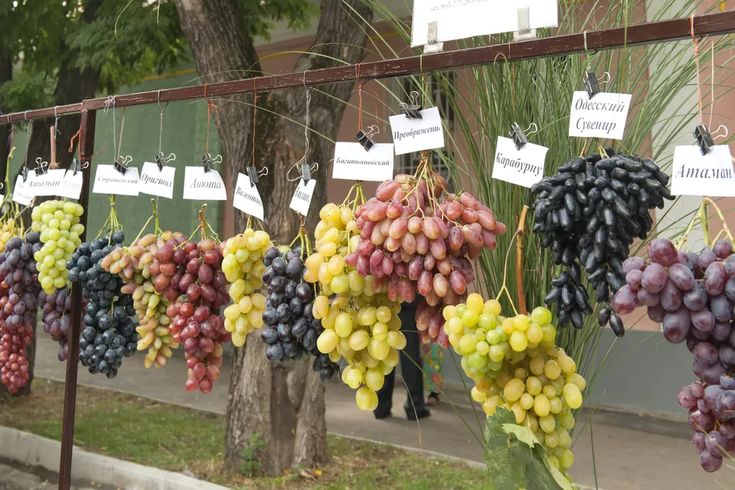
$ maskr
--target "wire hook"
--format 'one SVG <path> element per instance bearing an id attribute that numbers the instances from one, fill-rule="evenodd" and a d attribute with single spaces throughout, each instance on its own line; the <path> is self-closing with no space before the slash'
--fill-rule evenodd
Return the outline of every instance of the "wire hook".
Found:
<path id="1" fill-rule="evenodd" d="M 722 138 L 727 138 L 729 135 L 729 129 L 723 124 L 721 124 L 715 131 L 711 133 L 713 140 L 716 140 Z M 716 134 L 723 130 L 725 134 Z"/>

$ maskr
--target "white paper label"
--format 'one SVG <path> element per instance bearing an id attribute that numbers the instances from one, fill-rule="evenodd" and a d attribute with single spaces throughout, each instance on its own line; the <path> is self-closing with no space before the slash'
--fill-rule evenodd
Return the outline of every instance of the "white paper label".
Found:
<path id="1" fill-rule="evenodd" d="M 94 183 L 92 192 L 98 194 L 109 194 L 129 196 L 139 196 L 139 173 L 137 168 L 133 167 L 129 167 L 124 175 L 117 171 L 113 165 L 97 165 Z"/>
<path id="2" fill-rule="evenodd" d="M 498 139 L 493 167 L 492 178 L 529 188 L 542 179 L 544 174 L 545 160 L 548 148 L 530 143 L 525 144 L 519 151 L 511 138 L 499 137 Z"/>
<path id="3" fill-rule="evenodd" d="M 55 196 L 64 197 L 72 199 L 79 199 L 83 180 L 82 172 L 77 172 L 76 176 L 72 171 L 68 171 L 64 169 L 52 169 L 40 175 L 29 174 L 29 178 L 25 184 L 32 196 L 39 196 L 43 197 L 50 196 Z"/>
<path id="4" fill-rule="evenodd" d="M 189 200 L 217 200 L 222 201 L 227 199 L 227 195 L 225 186 L 220 174 L 212 168 L 209 172 L 205 172 L 204 166 L 186 166 L 185 173 L 183 193 L 183 198 Z"/>
<path id="5" fill-rule="evenodd" d="M 290 203 L 290 209 L 291 209 L 306 217 L 308 213 L 312 197 L 316 183 L 316 179 L 311 179 L 306 183 L 304 183 L 303 179 L 299 179 L 297 187 Z"/>
<path id="6" fill-rule="evenodd" d="M 165 166 L 159 171 L 157 164 L 150 162 L 144 162 L 141 172 L 139 183 L 139 189 L 140 193 L 172 199 L 173 193 L 175 174 L 175 168 L 170 166 Z"/>
<path id="7" fill-rule="evenodd" d="M 368 151 L 358 143 L 346 142 L 336 142 L 335 149 L 332 178 L 338 179 L 372 181 L 383 181 L 393 178 L 394 156 L 394 149 L 393 144 L 377 143 Z"/>
<path id="8" fill-rule="evenodd" d="M 394 146 L 395 155 L 400 155 L 425 150 L 440 148 L 444 147 L 444 139 L 441 118 L 437 107 L 421 110 L 422 118 L 418 119 L 409 118 L 402 114 L 389 117 Z"/>
<path id="9" fill-rule="evenodd" d="M 437 22 L 437 41 L 441 42 L 497 33 L 519 31 L 519 9 L 529 8 L 529 29 L 558 26 L 558 11 L 557 0 L 506 0 L 502 2 L 495 0 L 413 0 L 412 47 L 428 44 L 428 27 L 431 22 Z"/>
<path id="10" fill-rule="evenodd" d="M 48 173 L 57 172 L 60 174 L 60 184 L 57 190 L 56 196 L 77 200 L 80 198 L 83 183 L 83 171 L 77 171 L 75 175 L 73 171 L 68 171 L 60 169 L 49 170 Z"/>
<path id="11" fill-rule="evenodd" d="M 32 177 L 32 173 L 29 173 L 26 182 L 23 181 L 23 176 L 19 174 L 16 179 L 15 184 L 13 188 L 12 200 L 23 206 L 28 206 L 32 200 L 34 196 L 31 191 L 28 185 Z"/>
<path id="12" fill-rule="evenodd" d="M 574 137 L 611 139 L 622 140 L 632 97 L 631 94 L 624 94 L 603 92 L 596 94 L 591 100 L 587 91 L 576 91 L 573 96 L 570 120 L 569 135 Z"/>
<path id="13" fill-rule="evenodd" d="M 689 146 L 679 146 L 675 147 L 672 171 L 671 193 L 675 195 L 725 197 L 735 197 L 735 180 L 731 152 L 728 145 L 717 145 L 712 147 L 709 153 L 702 155 L 698 146 L 693 145 Z"/>
<path id="14" fill-rule="evenodd" d="M 238 173 L 233 199 L 233 206 L 239 210 L 260 220 L 264 220 L 264 207 L 257 188 L 251 181 L 248 175 L 242 173 Z"/>

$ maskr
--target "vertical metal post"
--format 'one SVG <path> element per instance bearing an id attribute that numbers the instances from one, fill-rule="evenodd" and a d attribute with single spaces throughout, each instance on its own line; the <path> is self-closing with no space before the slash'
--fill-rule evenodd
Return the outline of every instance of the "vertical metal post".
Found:
<path id="1" fill-rule="evenodd" d="M 72 287 L 69 349 L 64 390 L 64 404 L 62 428 L 61 450 L 59 472 L 59 490 L 69 490 L 71 485 L 71 475 L 73 448 L 78 365 L 79 359 L 79 346 L 82 311 L 82 293 L 80 283 L 74 283 Z M 79 203 L 83 207 L 84 211 L 80 221 L 85 228 L 80 240 L 85 241 L 87 224 L 89 189 L 91 174 L 91 165 L 87 165 L 91 160 L 94 148 L 96 111 L 83 110 L 81 114 L 80 131 L 80 157 L 83 176 L 83 183 Z"/>

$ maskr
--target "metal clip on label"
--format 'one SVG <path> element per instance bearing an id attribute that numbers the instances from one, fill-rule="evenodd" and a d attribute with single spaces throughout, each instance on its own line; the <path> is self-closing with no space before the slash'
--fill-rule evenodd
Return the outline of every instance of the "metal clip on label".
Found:
<path id="1" fill-rule="evenodd" d="M 428 23 L 427 30 L 427 43 L 424 47 L 424 54 L 428 54 L 435 53 L 443 51 L 443 42 L 438 42 L 438 25 L 437 21 L 433 21 Z"/>
<path id="2" fill-rule="evenodd" d="M 176 160 L 176 156 L 174 153 L 170 153 L 167 157 L 163 152 L 158 152 L 155 157 L 155 163 L 157 164 L 159 171 L 162 171 L 164 167 L 168 162 Z"/>
<path id="3" fill-rule="evenodd" d="M 693 134 L 701 151 L 702 155 L 707 155 L 711 150 L 714 145 L 714 141 L 712 137 L 707 128 L 703 125 L 698 125 L 695 129 Z"/>
<path id="4" fill-rule="evenodd" d="M 37 177 L 44 174 L 47 173 L 48 162 L 43 160 L 42 161 L 42 157 L 38 157 L 34 160 L 36 165 L 34 170 Z"/>
<path id="5" fill-rule="evenodd" d="M 406 117 L 410 119 L 422 119 L 422 115 L 420 111 L 422 110 L 421 104 L 419 102 L 419 98 L 420 94 L 416 91 L 412 91 L 410 94 L 410 103 L 400 103 Z"/>
<path id="6" fill-rule="evenodd" d="M 309 164 L 305 163 L 301 163 L 301 178 L 303 179 L 304 183 L 304 184 L 308 183 L 311 178 L 311 170 Z"/>
<path id="7" fill-rule="evenodd" d="M 21 172 L 23 182 L 26 182 L 27 178 L 28 178 L 29 170 L 27 166 L 27 160 L 25 160 Z"/>
<path id="8" fill-rule="evenodd" d="M 251 185 L 251 187 L 254 187 L 258 182 L 259 184 L 259 177 L 258 173 L 253 165 L 249 165 L 246 169 L 246 171 L 249 177 Z"/>
<path id="9" fill-rule="evenodd" d="M 515 145 L 517 150 L 519 150 L 528 143 L 528 139 L 524 131 L 520 127 L 517 123 L 513 122 L 511 125 L 511 129 L 509 133 Z"/>
<path id="10" fill-rule="evenodd" d="M 118 156 L 114 163 L 114 167 L 120 174 L 125 175 L 128 169 L 128 164 L 133 161 L 131 156 L 127 155 L 128 156 Z M 76 167 L 75 169 L 75 175 L 76 173 Z"/>
<path id="11" fill-rule="evenodd" d="M 361 144 L 366 151 L 368 151 L 376 144 L 373 140 L 373 136 L 379 133 L 379 129 L 376 125 L 371 125 L 366 129 L 362 129 L 357 132 L 356 137 L 357 142 Z"/>
<path id="12" fill-rule="evenodd" d="M 514 32 L 514 41 L 532 39 L 536 37 L 536 29 L 531 29 L 530 14 L 530 7 L 517 8 L 518 27 L 518 31 Z"/>
<path id="13" fill-rule="evenodd" d="M 594 72 L 587 71 L 585 75 L 584 81 L 586 90 L 590 99 L 591 99 L 600 92 L 599 83 L 597 78 Z"/>

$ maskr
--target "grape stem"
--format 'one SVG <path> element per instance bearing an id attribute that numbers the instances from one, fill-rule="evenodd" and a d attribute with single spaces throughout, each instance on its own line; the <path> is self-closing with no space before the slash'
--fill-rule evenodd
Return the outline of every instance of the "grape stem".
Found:
<path id="1" fill-rule="evenodd" d="M 518 225 L 517 232 L 518 235 L 516 243 L 516 268 L 515 272 L 517 299 L 518 299 L 519 309 L 520 313 L 524 315 L 528 313 L 523 282 L 523 265 L 524 237 L 525 233 L 527 216 L 529 209 L 528 205 L 524 205 L 521 212 Z"/>
<path id="2" fill-rule="evenodd" d="M 677 250 L 680 250 L 687 241 L 689 235 L 699 221 L 703 231 L 706 245 L 709 246 L 718 239 L 724 233 L 731 242 L 735 242 L 733 235 L 721 210 L 714 200 L 708 197 L 704 197 L 697 212 L 692 217 L 685 230 L 675 243 Z M 710 240 L 709 221 L 707 210 L 708 205 L 712 207 L 720 220 L 722 228 L 714 240 Z"/>
<path id="3" fill-rule="evenodd" d="M 513 244 L 520 232 L 520 230 L 516 230 L 512 237 L 505 255 L 503 273 L 503 279 L 502 286 L 498 293 L 496 297 L 496 301 L 500 299 L 504 292 L 513 310 L 516 315 L 518 314 L 518 310 L 516 308 L 512 298 L 507 287 L 507 282 L 508 264 L 510 253 L 513 247 Z"/>

